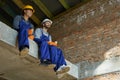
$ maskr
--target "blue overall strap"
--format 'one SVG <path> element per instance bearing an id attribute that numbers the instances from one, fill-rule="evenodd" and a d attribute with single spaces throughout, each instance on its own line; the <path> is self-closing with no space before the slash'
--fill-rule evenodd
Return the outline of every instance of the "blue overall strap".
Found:
<path id="1" fill-rule="evenodd" d="M 30 28 L 30 24 L 28 24 L 23 20 L 21 20 L 19 24 L 19 29 L 18 36 L 19 50 L 21 51 L 24 47 L 28 47 L 29 48 L 28 34 L 28 29 Z"/>
<path id="2" fill-rule="evenodd" d="M 41 38 L 40 36 L 41 41 L 49 41 L 49 33 L 48 36 L 44 35 L 43 30 L 41 30 L 42 34 Z"/>

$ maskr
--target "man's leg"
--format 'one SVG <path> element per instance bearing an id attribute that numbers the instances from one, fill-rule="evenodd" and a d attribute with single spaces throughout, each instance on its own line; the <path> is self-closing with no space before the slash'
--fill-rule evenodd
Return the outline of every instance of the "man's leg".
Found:
<path id="1" fill-rule="evenodd" d="M 54 46 L 51 46 L 51 55 L 52 63 L 57 65 L 56 66 L 54 69 L 58 75 L 59 74 L 60 74 L 68 72 L 70 69 L 70 67 L 66 66 L 66 62 L 64 58 L 62 50 Z"/>
<path id="2" fill-rule="evenodd" d="M 27 53 L 28 55 L 29 49 L 29 43 L 27 30 L 26 30 L 22 29 L 24 30 L 19 31 L 18 36 L 18 40 L 20 53 L 21 54 L 19 55 L 24 57 Z"/>
<path id="3" fill-rule="evenodd" d="M 50 55 L 50 51 L 48 43 L 46 41 L 42 41 L 44 42 L 41 42 L 40 47 L 40 53 L 39 51 L 40 55 L 39 53 L 40 57 L 41 64 L 46 66 L 50 68 L 54 68 L 55 66 L 55 65 L 51 63 Z"/>

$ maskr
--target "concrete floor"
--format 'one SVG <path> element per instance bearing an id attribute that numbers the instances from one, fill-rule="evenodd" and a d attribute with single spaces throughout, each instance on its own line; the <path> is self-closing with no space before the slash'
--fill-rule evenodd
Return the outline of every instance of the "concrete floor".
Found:
<path id="1" fill-rule="evenodd" d="M 18 54 L 20 52 L 16 49 L 17 48 L 9 45 L 8 45 L 5 43 L 1 41 L 0 42 L 0 80 L 58 80 L 58 79 L 54 71 L 52 70 L 54 69 L 48 69 L 50 68 L 40 65 L 39 64 L 39 60 L 33 58 L 29 56 L 25 58 L 21 58 Z M 5 79 L 2 79 L 3 78 Z"/>

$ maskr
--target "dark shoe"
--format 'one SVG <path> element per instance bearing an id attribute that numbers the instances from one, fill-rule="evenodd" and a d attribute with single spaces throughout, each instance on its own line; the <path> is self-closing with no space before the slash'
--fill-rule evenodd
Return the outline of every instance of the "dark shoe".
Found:
<path id="1" fill-rule="evenodd" d="M 47 60 L 43 60 L 45 61 L 41 61 L 40 65 L 43 65 L 49 68 L 54 68 L 55 66 L 55 64 L 52 64 L 51 61 Z"/>
<path id="2" fill-rule="evenodd" d="M 42 60 L 41 63 L 44 64 L 51 64 L 51 61 L 49 60 Z"/>

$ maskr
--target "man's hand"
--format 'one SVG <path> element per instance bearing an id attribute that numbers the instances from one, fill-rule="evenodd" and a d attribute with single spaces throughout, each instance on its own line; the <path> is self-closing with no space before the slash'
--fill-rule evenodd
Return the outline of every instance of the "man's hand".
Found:
<path id="1" fill-rule="evenodd" d="M 29 29 L 28 32 L 28 38 L 32 39 L 33 41 L 34 37 L 33 33 L 34 29 Z"/>
<path id="2" fill-rule="evenodd" d="M 57 41 L 54 42 L 50 41 L 47 43 L 50 45 L 57 46 Z"/>

